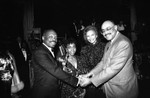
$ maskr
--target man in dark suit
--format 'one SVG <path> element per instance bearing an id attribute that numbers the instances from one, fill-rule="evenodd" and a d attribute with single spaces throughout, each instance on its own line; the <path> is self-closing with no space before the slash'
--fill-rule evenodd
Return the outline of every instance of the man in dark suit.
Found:
<path id="1" fill-rule="evenodd" d="M 54 54 L 53 54 L 52 50 L 55 46 L 57 42 L 57 35 L 55 31 L 53 30 L 48 30 L 44 32 L 42 38 L 43 42 L 41 46 L 40 46 L 33 52 L 32 57 L 31 63 L 33 68 L 34 74 L 34 80 L 32 90 L 32 98 L 60 98 L 60 93 L 59 88 L 60 90 L 59 84 L 59 80 L 63 80 L 61 81 L 68 83 L 73 86 L 76 87 L 78 83 L 78 78 L 74 77 L 63 71 L 61 67 L 58 64 L 54 58 Z"/>

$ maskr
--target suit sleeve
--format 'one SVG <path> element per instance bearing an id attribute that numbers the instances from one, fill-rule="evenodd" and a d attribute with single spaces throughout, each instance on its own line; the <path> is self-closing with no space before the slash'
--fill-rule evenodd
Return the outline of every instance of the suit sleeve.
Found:
<path id="1" fill-rule="evenodd" d="M 96 87 L 110 80 L 111 79 L 121 71 L 125 64 L 128 58 L 128 56 L 130 52 L 130 47 L 129 43 L 125 41 L 121 41 L 116 48 L 115 47 L 114 53 L 112 57 L 111 59 L 110 57 L 110 63 L 109 63 L 110 65 L 105 67 L 102 71 L 93 77 L 91 79 L 92 82 Z"/>
<path id="2" fill-rule="evenodd" d="M 78 78 L 74 77 L 67 73 L 63 71 L 61 67 L 57 65 L 58 64 L 52 61 L 53 58 L 47 53 L 43 51 L 39 51 L 41 50 L 37 51 L 32 55 L 34 55 L 34 59 L 37 64 L 47 72 L 57 78 L 64 81 L 65 82 L 66 82 L 74 86 L 76 86 L 78 82 Z"/>

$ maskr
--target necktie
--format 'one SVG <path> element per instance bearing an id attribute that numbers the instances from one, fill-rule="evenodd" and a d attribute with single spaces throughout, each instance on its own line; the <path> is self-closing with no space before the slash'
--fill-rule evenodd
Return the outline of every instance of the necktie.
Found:
<path id="1" fill-rule="evenodd" d="M 107 52 L 109 48 L 109 45 L 106 50 Z"/>
<path id="2" fill-rule="evenodd" d="M 108 51 L 110 47 L 110 42 L 106 49 L 106 51 Z"/>

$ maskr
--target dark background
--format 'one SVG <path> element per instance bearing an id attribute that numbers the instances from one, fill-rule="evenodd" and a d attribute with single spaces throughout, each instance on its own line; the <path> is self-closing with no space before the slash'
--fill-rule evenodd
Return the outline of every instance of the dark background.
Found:
<path id="1" fill-rule="evenodd" d="M 123 20 L 127 26 L 128 28 L 128 32 L 131 33 L 130 24 L 130 7 L 131 1 L 132 1 L 135 6 L 136 11 L 137 23 L 138 24 L 140 24 L 138 28 L 138 39 L 136 43 L 138 47 L 134 47 L 134 50 L 138 49 L 137 54 L 143 59 L 139 60 L 138 61 L 139 58 L 135 59 L 133 63 L 140 64 L 140 68 L 141 73 L 139 81 L 140 85 L 141 98 L 146 98 L 145 96 L 149 95 L 149 93 L 148 93 L 150 89 L 149 85 L 150 75 L 149 71 L 150 57 L 150 46 L 149 44 L 150 40 L 149 36 L 150 28 L 150 17 L 149 13 L 150 5 L 147 0 L 1 0 L 0 1 L 0 42 L 8 43 L 15 39 L 16 39 L 17 36 L 23 36 L 24 32 L 23 26 L 24 8 L 25 4 L 32 1 L 34 8 L 34 28 L 41 28 L 42 31 L 47 28 L 54 28 L 57 32 L 59 36 L 63 36 L 67 33 L 71 35 L 77 35 L 69 29 L 73 27 L 73 22 L 79 23 L 80 20 L 83 20 L 83 23 L 85 26 L 90 24 L 93 20 L 94 19 L 98 25 L 102 25 L 100 24 L 107 19 L 112 19 L 116 21 L 118 21 Z M 1 43 L 0 48 L 4 46 Z"/>
<path id="2" fill-rule="evenodd" d="M 34 14 L 34 19 L 33 28 L 41 28 L 41 32 L 42 31 L 48 28 L 52 28 L 56 30 L 58 34 L 59 37 L 64 37 L 66 33 L 69 36 L 74 36 L 78 35 L 76 34 L 74 29 L 73 22 L 79 25 L 79 21 L 82 20 L 84 25 L 86 26 L 91 24 L 93 20 L 95 20 L 99 28 L 103 21 L 107 19 L 112 19 L 118 22 L 121 20 L 123 20 L 127 27 L 126 29 L 129 36 L 127 37 L 131 38 L 131 34 L 130 15 L 130 6 L 132 3 L 135 7 L 136 12 L 137 24 L 139 24 L 138 29 L 136 45 L 137 45 L 140 51 L 148 51 L 150 50 L 150 46 L 149 44 L 150 40 L 149 36 L 150 28 L 149 30 L 150 24 L 150 18 L 149 11 L 150 7 L 148 1 L 146 0 L 1 0 L 0 3 L 0 31 L 1 35 L 0 37 L 0 41 L 8 42 L 14 39 L 18 36 L 23 36 L 24 34 L 23 24 L 24 12 L 25 5 L 32 3 L 33 4 Z"/>
<path id="3" fill-rule="evenodd" d="M 45 28 L 55 27 L 55 28 L 59 29 L 60 33 L 65 32 L 65 31 L 68 27 L 72 25 L 73 21 L 76 21 L 83 20 L 84 24 L 88 25 L 94 19 L 95 19 L 97 23 L 101 24 L 105 19 L 109 19 L 109 18 L 113 19 L 117 21 L 122 20 L 128 25 L 130 25 L 130 6 L 131 0 L 108 0 L 110 1 L 104 0 L 1 0 L 0 3 L 0 21 L 1 33 L 8 36 L 7 34 L 14 36 L 18 35 L 23 33 L 23 19 L 24 3 L 27 2 L 33 2 L 34 10 L 34 27 Z M 145 22 L 145 23 L 149 24 L 149 13 L 148 15 L 149 9 L 149 3 L 143 0 L 133 0 L 136 10 L 137 20 L 141 22 Z"/>

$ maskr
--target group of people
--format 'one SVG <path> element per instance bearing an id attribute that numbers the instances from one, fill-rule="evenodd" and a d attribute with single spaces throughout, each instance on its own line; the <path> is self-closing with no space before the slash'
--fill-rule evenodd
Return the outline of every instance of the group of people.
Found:
<path id="1" fill-rule="evenodd" d="M 114 22 L 110 20 L 105 20 L 100 28 L 102 29 L 101 33 L 108 42 L 106 44 L 101 41 L 98 36 L 100 32 L 93 26 L 89 26 L 85 27 L 83 35 L 85 41 L 86 41 L 87 45 L 82 48 L 80 55 L 75 55 L 77 49 L 75 41 L 69 38 L 65 43 L 64 47 L 65 53 L 60 49 L 57 56 L 53 51 L 54 48 L 57 42 L 57 34 L 54 29 L 47 30 L 43 33 L 42 38 L 42 43 L 40 47 L 35 50 L 32 54 L 31 64 L 34 70 L 34 80 L 32 89 L 31 94 L 32 98 L 90 98 L 94 96 L 94 98 L 138 98 L 138 83 L 136 74 L 132 65 L 133 49 L 132 44 L 129 39 L 118 31 L 117 26 Z"/>
<path id="2" fill-rule="evenodd" d="M 64 41 L 63 45 L 59 46 L 59 51 L 54 52 L 57 42 L 57 32 L 53 29 L 45 30 L 42 35 L 42 42 L 40 46 L 32 52 L 31 62 L 31 66 L 33 69 L 33 75 L 34 75 L 32 87 L 28 97 L 33 98 L 138 98 L 138 84 L 137 77 L 132 64 L 133 50 L 132 44 L 128 38 L 119 32 L 116 24 L 111 20 L 107 20 L 102 23 L 100 32 L 94 25 L 90 25 L 84 28 L 83 33 L 83 38 L 86 44 L 86 45 L 81 48 L 79 56 L 76 54 L 77 48 L 77 41 L 73 38 L 69 38 Z M 0 72 L 1 80 L 4 84 L 6 80 L 12 85 L 12 81 L 15 67 L 16 66 L 8 64 L 12 61 L 4 57 L 0 56 Z M 104 42 L 100 39 L 99 35 L 103 35 L 103 36 L 108 42 Z M 8 78 L 4 79 L 4 72 L 8 72 Z M 10 88 L 6 91 L 10 92 L 9 98 L 11 96 L 11 92 Z M 8 58 L 12 57 L 8 55 Z M 21 83 L 23 82 L 18 82 Z"/>

